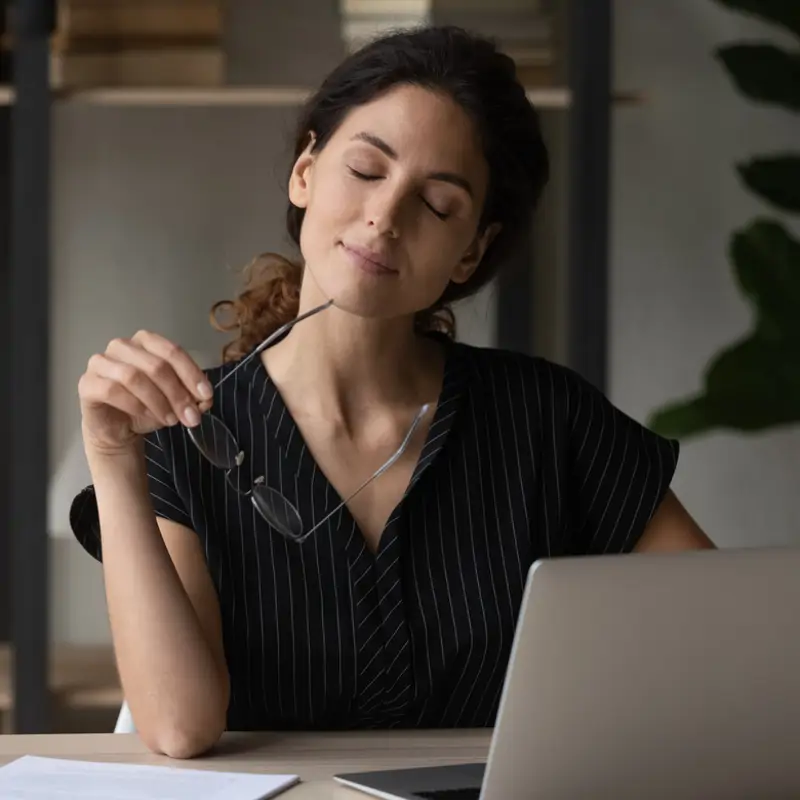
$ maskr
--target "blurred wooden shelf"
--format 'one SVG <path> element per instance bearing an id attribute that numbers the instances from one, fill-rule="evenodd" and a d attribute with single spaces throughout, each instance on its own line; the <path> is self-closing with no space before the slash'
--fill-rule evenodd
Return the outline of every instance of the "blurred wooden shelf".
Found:
<path id="1" fill-rule="evenodd" d="M 108 646 L 90 646 L 56 645 L 51 649 L 50 685 L 55 706 L 74 710 L 115 709 L 121 706 L 123 698 L 112 647 Z M 13 694 L 11 690 L 11 647 L 6 644 L 0 644 L 0 715 L 11 710 L 13 703 Z"/>
<path id="2" fill-rule="evenodd" d="M 303 87 L 279 86 L 230 86 L 217 88 L 116 87 L 67 90 L 54 90 L 55 102 L 103 106 L 165 107 L 289 107 L 301 105 L 311 94 L 311 90 Z M 540 109 L 567 109 L 571 104 L 571 90 L 565 87 L 529 88 L 528 95 L 532 103 Z M 613 95 L 613 102 L 626 105 L 642 103 L 644 98 L 638 92 L 620 92 Z M 14 88 L 3 85 L 0 89 L 0 105 L 11 105 L 14 101 Z"/>

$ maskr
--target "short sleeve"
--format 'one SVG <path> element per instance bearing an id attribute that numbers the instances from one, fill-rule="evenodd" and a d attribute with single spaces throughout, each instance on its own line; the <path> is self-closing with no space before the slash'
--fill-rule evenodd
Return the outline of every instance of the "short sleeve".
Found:
<path id="1" fill-rule="evenodd" d="M 676 468 L 679 454 L 679 442 L 658 436 L 613 405 L 604 395 L 587 381 L 578 378 L 576 389 L 570 395 L 569 465 L 571 484 L 571 514 L 573 533 L 570 549 L 572 554 L 627 553 L 632 551 L 669 488 Z"/>
<path id="2" fill-rule="evenodd" d="M 151 500 L 156 516 L 177 522 L 191 528 L 193 524 L 191 517 L 176 487 L 174 473 L 174 456 L 170 429 L 163 429 L 150 434 L 144 438 L 144 454 Z M 102 560 L 102 554 L 99 519 L 94 487 L 90 485 L 85 488 L 74 498 L 70 508 L 70 526 L 76 538 L 88 553 L 98 561 Z"/>

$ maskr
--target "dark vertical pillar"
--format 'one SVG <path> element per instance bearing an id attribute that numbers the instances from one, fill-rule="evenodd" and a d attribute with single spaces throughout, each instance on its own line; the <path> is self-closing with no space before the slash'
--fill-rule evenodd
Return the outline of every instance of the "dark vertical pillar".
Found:
<path id="1" fill-rule="evenodd" d="M 10 436 L 10 366 L 9 293 L 10 263 L 9 259 L 10 183 L 10 110 L 8 106 L 0 106 L 0 442 L 8 444 Z M 11 557 L 9 500 L 10 462 L 9 458 L 0 458 L 0 643 L 10 639 L 10 561 Z"/>
<path id="2" fill-rule="evenodd" d="M 568 353 L 569 365 L 599 388 L 605 391 L 607 378 L 608 308 L 610 130 L 612 13 L 611 0 L 572 0 L 570 7 L 568 44 L 569 76 L 572 98 L 570 111 L 568 255 L 569 274 L 568 329 Z"/>
<path id="3" fill-rule="evenodd" d="M 10 454 L 11 465 L 10 484 L 12 619 L 14 702 L 13 726 L 16 733 L 48 732 L 50 725 L 50 701 L 48 687 L 48 574 L 47 490 L 49 475 L 48 451 L 49 315 L 50 151 L 51 94 L 49 84 L 49 38 L 55 23 L 54 0 L 15 0 L 13 11 L 14 52 L 12 66 L 16 96 L 11 123 L 11 248 L 9 292 L 11 333 Z"/>

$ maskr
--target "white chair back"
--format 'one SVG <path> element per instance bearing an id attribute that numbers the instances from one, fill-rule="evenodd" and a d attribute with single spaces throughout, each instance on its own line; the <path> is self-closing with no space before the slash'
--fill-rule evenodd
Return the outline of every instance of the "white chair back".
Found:
<path id="1" fill-rule="evenodd" d="M 114 733 L 135 733 L 136 731 L 135 725 L 129 708 L 127 702 L 123 702 L 118 717 L 115 727 Z"/>

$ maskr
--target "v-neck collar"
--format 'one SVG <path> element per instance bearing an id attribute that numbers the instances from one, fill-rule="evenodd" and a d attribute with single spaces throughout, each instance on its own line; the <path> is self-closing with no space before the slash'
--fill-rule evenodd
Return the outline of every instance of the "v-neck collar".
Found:
<path id="1" fill-rule="evenodd" d="M 250 396 L 255 399 L 264 415 L 267 430 L 279 447 L 286 462 L 293 467 L 295 483 L 304 472 L 310 479 L 316 470 L 319 474 L 319 482 L 324 488 L 324 496 L 328 499 L 326 513 L 344 500 L 316 463 L 278 388 L 269 375 L 261 359 L 257 357 L 243 365 L 241 370 L 250 384 Z M 388 530 L 399 516 L 399 510 L 414 487 L 433 463 L 443 447 L 463 405 L 462 401 L 467 385 L 469 362 L 464 345 L 434 334 L 445 346 L 445 364 L 442 385 L 433 417 L 427 432 L 426 439 L 406 491 L 392 512 L 382 535 L 378 553 L 383 549 Z M 366 544 L 363 536 L 350 538 L 362 540 L 355 545 L 359 553 Z M 341 511 L 349 521 L 356 525 L 346 505 Z M 303 517 L 303 509 L 298 509 Z"/>

